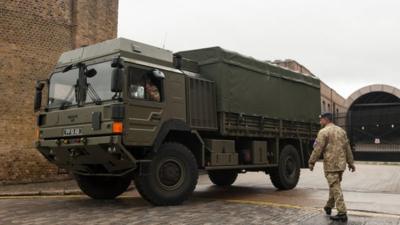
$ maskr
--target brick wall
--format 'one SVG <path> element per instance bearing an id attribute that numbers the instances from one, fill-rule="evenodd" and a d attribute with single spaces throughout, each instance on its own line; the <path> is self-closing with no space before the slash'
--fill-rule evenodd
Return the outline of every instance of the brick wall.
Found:
<path id="1" fill-rule="evenodd" d="M 326 84 L 323 82 L 321 82 L 321 111 L 325 112 L 336 113 L 343 113 L 347 112 L 346 99 L 339 94 L 334 90 Z"/>
<path id="2" fill-rule="evenodd" d="M 15 182 L 25 182 L 52 179 L 56 178 L 57 169 L 48 163 L 44 159 L 33 147 L 34 139 L 35 117 L 33 112 L 34 80 L 47 78 L 54 66 L 59 56 L 63 51 L 109 39 L 115 38 L 117 34 L 117 24 L 118 0 L 2 0 L 0 4 L 0 145 L 0 183 Z"/>

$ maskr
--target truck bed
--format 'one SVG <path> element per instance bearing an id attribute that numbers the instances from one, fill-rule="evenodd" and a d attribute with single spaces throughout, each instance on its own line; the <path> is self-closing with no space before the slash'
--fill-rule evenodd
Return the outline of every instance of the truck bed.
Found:
<path id="1" fill-rule="evenodd" d="M 215 95 L 212 90 L 208 98 L 214 97 L 216 106 L 212 105 L 214 101 L 208 100 L 208 104 L 204 105 L 203 97 L 193 95 L 189 101 L 189 106 L 196 110 L 200 107 L 207 108 L 213 108 L 217 112 L 202 112 L 210 115 L 203 118 L 211 118 L 218 114 L 218 125 L 220 132 L 224 135 L 263 137 L 272 133 L 287 136 L 306 136 L 315 135 L 315 129 L 318 119 L 320 112 L 320 80 L 315 77 L 301 74 L 264 62 L 216 47 L 186 51 L 177 53 L 181 56 L 197 62 L 199 66 L 199 73 L 202 79 L 210 80 L 215 87 Z M 202 86 L 191 85 L 189 93 L 201 93 Z M 189 107 L 189 114 L 196 114 Z M 197 108 L 192 106 L 197 104 L 203 104 Z M 201 125 L 201 115 L 198 119 Z M 217 124 L 213 123 L 214 130 Z"/>

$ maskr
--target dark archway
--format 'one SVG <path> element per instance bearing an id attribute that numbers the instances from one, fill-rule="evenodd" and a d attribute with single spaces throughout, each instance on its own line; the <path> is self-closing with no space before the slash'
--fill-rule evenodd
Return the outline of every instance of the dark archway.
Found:
<path id="1" fill-rule="evenodd" d="M 347 114 L 347 131 L 352 144 L 354 144 L 355 154 L 356 158 L 360 160 L 373 160 L 396 161 L 400 161 L 400 98 L 393 93 L 389 93 L 381 90 L 368 92 L 353 98 Z"/>

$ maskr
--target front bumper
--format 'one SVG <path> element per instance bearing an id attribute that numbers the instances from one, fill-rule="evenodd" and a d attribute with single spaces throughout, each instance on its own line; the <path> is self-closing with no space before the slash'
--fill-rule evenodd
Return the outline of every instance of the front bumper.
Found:
<path id="1" fill-rule="evenodd" d="M 42 139 L 36 142 L 36 147 L 43 156 L 50 162 L 61 168 L 66 169 L 74 173 L 89 175 L 111 174 L 116 175 L 120 175 L 124 174 L 128 171 L 133 171 L 136 167 L 136 160 L 122 144 L 121 137 L 122 136 L 115 135 L 111 136 L 85 137 L 81 138 L 59 139 L 44 140 Z"/>

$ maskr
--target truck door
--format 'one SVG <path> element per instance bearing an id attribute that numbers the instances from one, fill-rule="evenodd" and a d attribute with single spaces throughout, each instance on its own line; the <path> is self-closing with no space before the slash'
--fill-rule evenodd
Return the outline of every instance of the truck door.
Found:
<path id="1" fill-rule="evenodd" d="M 136 65 L 131 65 L 127 67 L 127 93 L 124 97 L 126 105 L 125 110 L 125 116 L 124 143 L 128 145 L 147 146 L 152 144 L 160 127 L 160 125 L 163 119 L 165 104 L 164 87 L 165 77 L 164 73 L 156 69 L 148 67 Z"/>

